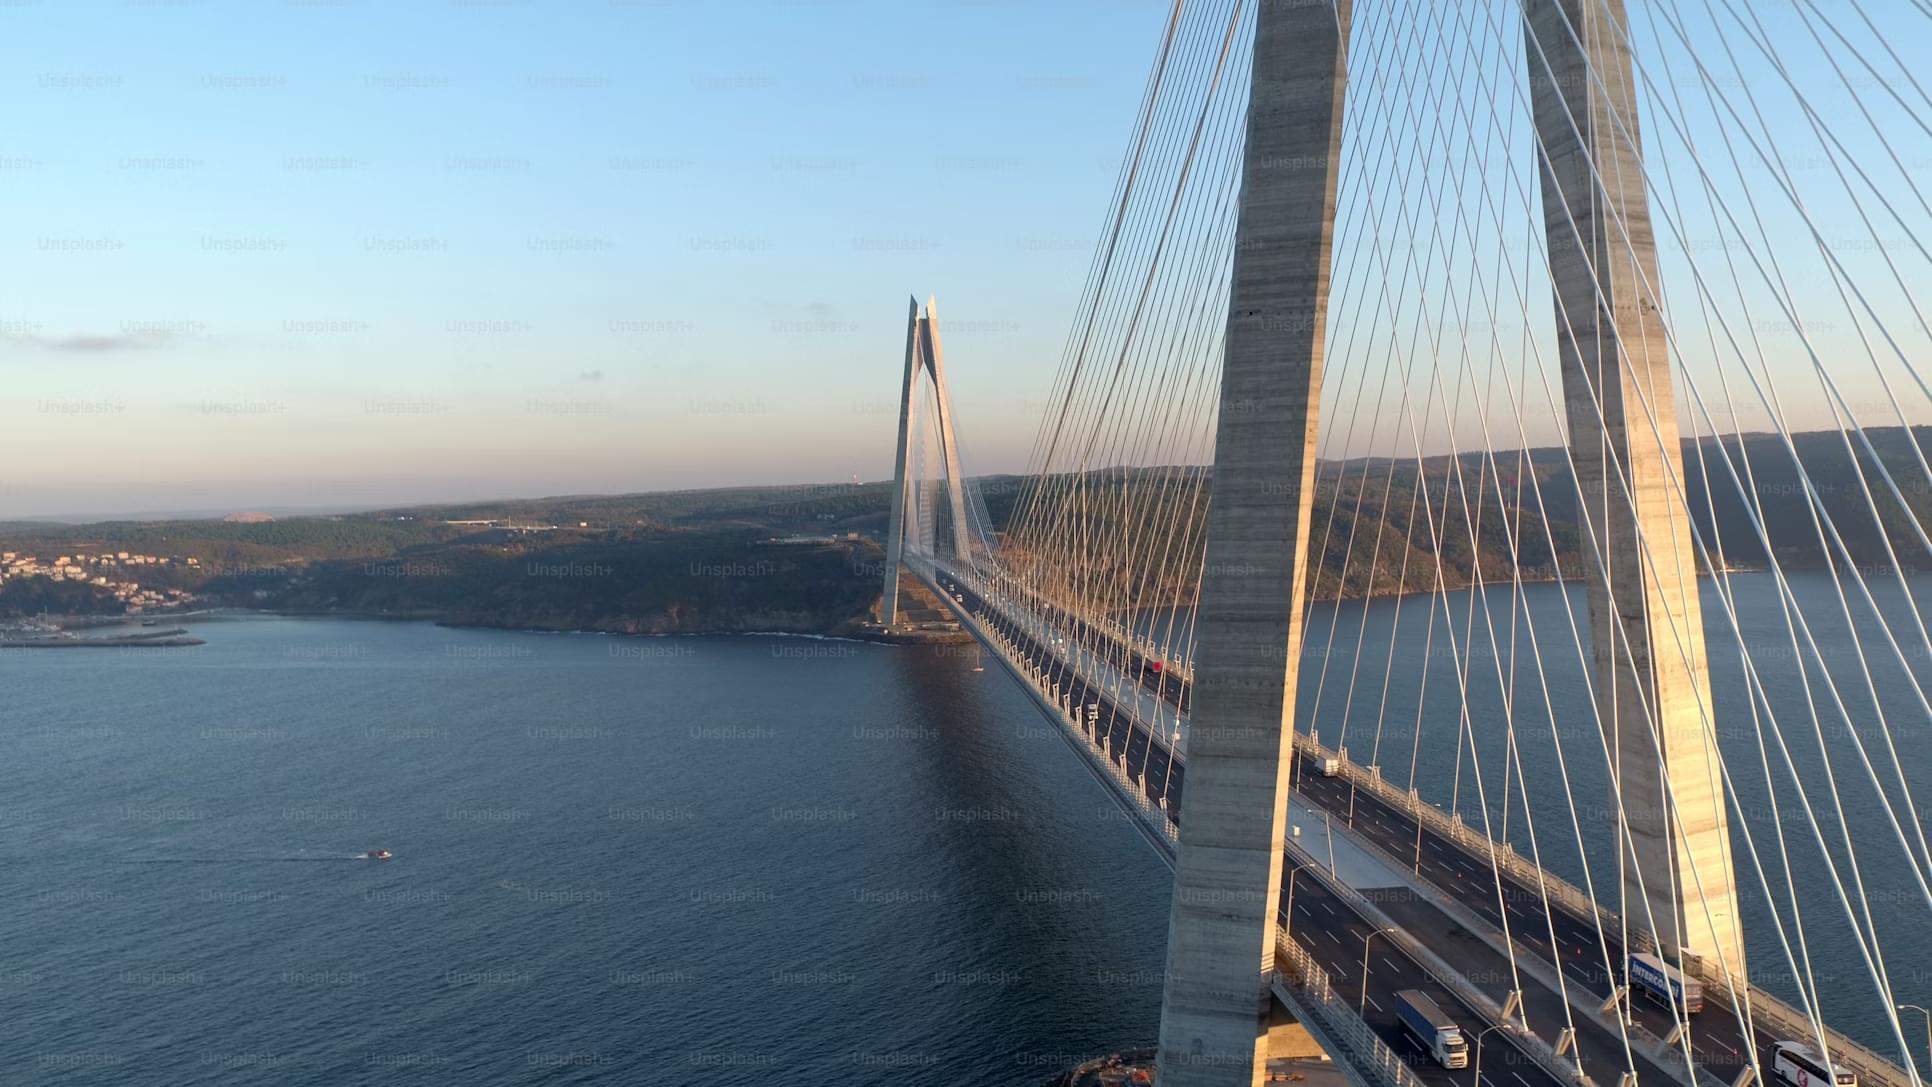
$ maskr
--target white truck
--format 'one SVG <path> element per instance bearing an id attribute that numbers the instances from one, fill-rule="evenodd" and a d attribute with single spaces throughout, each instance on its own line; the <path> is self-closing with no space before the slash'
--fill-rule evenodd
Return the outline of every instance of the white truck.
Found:
<path id="1" fill-rule="evenodd" d="M 1396 1012 L 1404 1027 L 1439 1064 L 1448 1069 L 1460 1069 L 1468 1064 L 1468 1046 L 1459 1026 L 1426 994 L 1418 990 L 1400 990 L 1395 995 Z"/>
<path id="2" fill-rule="evenodd" d="M 1317 759 L 1317 769 L 1322 776 L 1329 777 L 1337 777 L 1341 771 L 1341 764 L 1339 758 L 1331 757 Z"/>

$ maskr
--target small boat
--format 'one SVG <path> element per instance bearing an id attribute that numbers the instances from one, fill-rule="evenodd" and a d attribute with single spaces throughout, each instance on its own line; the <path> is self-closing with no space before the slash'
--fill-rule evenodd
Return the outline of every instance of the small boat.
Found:
<path id="1" fill-rule="evenodd" d="M 368 851 L 365 855 L 366 859 L 381 860 L 387 860 L 392 859 L 393 855 L 391 851 L 384 849 L 375 849 Z"/>

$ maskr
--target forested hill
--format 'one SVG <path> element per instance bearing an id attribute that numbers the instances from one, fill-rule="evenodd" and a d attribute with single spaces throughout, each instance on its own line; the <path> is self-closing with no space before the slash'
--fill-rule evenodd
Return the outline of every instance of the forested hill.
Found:
<path id="1" fill-rule="evenodd" d="M 428 617 L 476 624 L 646 632 L 852 629 L 875 605 L 890 489 L 883 481 L 605 496 L 563 496 L 256 522 L 202 520 L 0 524 L 0 549 L 39 557 L 125 551 L 198 559 L 199 566 L 146 567 L 142 583 L 193 590 L 206 603 Z M 1450 584 L 1510 576 L 1511 539 L 1528 577 L 1581 569 L 1574 486 L 1561 449 L 1483 455 L 1322 463 L 1318 468 L 1313 565 L 1316 595 L 1372 595 L 1432 588 L 1438 556 Z M 1731 564 L 1758 565 L 1767 560 L 1751 505 L 1739 500 L 1731 471 L 1752 482 L 1772 549 L 1785 564 L 1813 568 L 1829 560 L 1795 464 L 1778 436 L 1757 434 L 1685 444 L 1689 502 L 1701 530 Z M 1896 500 L 1856 438 L 1831 432 L 1797 435 L 1793 444 L 1854 563 L 1886 563 L 1888 541 L 1908 567 L 1925 562 L 1914 524 L 1932 522 L 1932 492 L 1909 434 L 1897 428 L 1867 432 L 1905 501 Z M 44 584 L 27 577 L 0 591 L 0 612 L 114 610 L 114 601 L 93 600 L 85 583 Z M 1001 532 L 1040 480 L 1005 475 L 978 480 L 992 524 Z M 1097 483 L 1147 494 L 1161 480 L 1205 478 L 1201 467 L 1098 472 Z M 1182 600 L 1193 588 L 1179 575 L 1161 593 Z"/>

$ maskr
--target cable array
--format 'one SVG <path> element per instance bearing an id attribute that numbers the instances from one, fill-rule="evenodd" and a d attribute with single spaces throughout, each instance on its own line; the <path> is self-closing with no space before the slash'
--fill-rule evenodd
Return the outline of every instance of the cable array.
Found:
<path id="1" fill-rule="evenodd" d="M 1932 282 L 1932 99 L 1909 61 L 1932 50 L 1932 8 L 1798 0 L 1772 9 L 1735 0 L 1356 0 L 1352 7 L 1321 399 L 1297 727 L 1478 832 L 1514 993 L 1545 976 L 1559 993 L 1563 1029 L 1626 978 L 1626 955 L 1681 930 L 1717 1006 L 1693 1019 L 1676 1004 L 1641 1009 L 1626 992 L 1615 1020 L 1631 1074 L 1648 1035 L 1665 1039 L 1684 1073 L 1765 1065 L 1771 1041 L 1802 1041 L 1844 1068 L 1883 1058 L 1921 1077 L 1897 1005 L 1926 999 L 1932 940 L 1932 858 L 1922 784 L 1932 771 L 1925 568 L 1932 563 L 1932 461 L 1925 452 L 1932 344 L 1924 285 Z M 1044 686 L 1093 700 L 1083 726 L 1151 800 L 1178 821 L 1205 539 L 1216 425 L 1220 384 L 1256 12 L 1253 0 L 1173 0 L 1023 477 L 990 508 L 970 485 L 971 553 L 952 548 L 931 394 L 917 411 L 906 551 L 929 570 L 973 577 L 1002 636 L 1038 647 Z M 1727 822 L 1726 853 L 1684 848 L 1662 867 L 1643 861 L 1651 826 L 1684 832 Z M 1557 879 L 1587 898 L 1588 948 L 1565 935 L 1575 913 Z M 1609 600 L 1640 601 L 1635 621 L 1612 621 Z M 1796 1038 L 1779 1002 L 1795 1007 L 1810 1037 Z"/>

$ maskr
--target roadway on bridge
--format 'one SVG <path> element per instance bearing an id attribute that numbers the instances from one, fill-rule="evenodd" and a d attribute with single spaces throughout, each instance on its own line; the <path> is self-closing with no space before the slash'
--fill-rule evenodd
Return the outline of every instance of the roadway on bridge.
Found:
<path id="1" fill-rule="evenodd" d="M 1503 1033 L 1483 1037 L 1485 1054 L 1480 1085 L 1474 1061 L 1475 1039 L 1484 1034 L 1485 1019 L 1433 976 L 1401 946 L 1385 936 L 1380 944 L 1367 946 L 1378 925 L 1314 879 L 1299 879 L 1284 889 L 1281 907 L 1289 934 L 1328 972 L 1335 991 L 1355 1001 L 1365 1022 L 1396 1052 L 1404 1056 L 1426 1084 L 1466 1087 L 1567 1087 Z M 1159 789 L 1169 769 L 1165 747 L 1123 714 L 1114 712 L 1112 700 L 1075 673 L 1057 668 L 1058 656 L 1019 630 L 1007 630 L 1024 660 L 1049 669 L 1076 706 L 1098 705 L 1098 721 L 1088 732 L 1105 738 L 1115 758 L 1148 786 L 1149 796 L 1178 804 L 1178 788 Z M 1394 993 L 1403 989 L 1419 989 L 1430 994 L 1463 1027 L 1471 1042 L 1471 1066 L 1455 1072 L 1438 1066 L 1408 1034 L 1395 1015 Z M 940 586 L 977 614 L 989 620 L 998 619 L 971 590 L 943 577 Z M 1593 1053 L 1588 1045 L 1583 1051 L 1587 1066 L 1596 1067 L 1600 1059 L 1614 1058 L 1614 1064 L 1602 1066 L 1612 1084 L 1625 1066 L 1621 1050 Z M 1460 968 L 1476 969 L 1479 956 Z M 1454 955 L 1444 955 L 1445 960 L 1456 966 Z"/>
<path id="2" fill-rule="evenodd" d="M 1444 913 L 1435 891 L 1416 891 L 1408 873 L 1390 865 L 1347 836 L 1338 834 L 1324 844 L 1323 821 L 1327 813 L 1302 794 L 1295 794 L 1290 818 L 1300 830 L 1299 840 L 1312 860 L 1298 866 L 1291 851 L 1287 894 L 1309 879 L 1297 868 L 1335 866 L 1338 878 L 1367 897 L 1383 916 L 1414 937 L 1466 981 L 1501 1005 L 1513 981 L 1507 957 Z M 1586 1073 L 1604 1087 L 1618 1082 L 1626 1069 L 1634 1066 L 1642 1083 L 1661 1083 L 1677 1077 L 1639 1051 L 1626 1053 L 1620 1034 L 1585 1017 L 1577 1018 L 1576 1048 Z M 1530 977 L 1525 979 L 1525 1006 L 1532 1026 L 1544 1041 L 1553 1045 L 1566 1025 L 1562 994 Z"/>
<path id="3" fill-rule="evenodd" d="M 1362 1018 L 1427 1084 L 1477 1087 L 1476 1048 L 1483 1019 L 1387 937 L 1371 939 L 1378 928 L 1315 879 L 1298 879 L 1291 906 L 1286 906 L 1288 934 L 1327 971 L 1334 991 L 1360 1009 Z M 1413 988 L 1429 994 L 1462 1028 L 1470 1044 L 1471 1061 L 1466 1068 L 1452 1071 L 1439 1066 L 1405 1030 L 1396 1015 L 1394 993 Z M 1481 1087 L 1569 1087 L 1516 1046 L 1515 1040 L 1499 1030 L 1482 1038 Z M 1366 995 L 1363 989 L 1365 955 L 1368 966 Z"/>
<path id="4" fill-rule="evenodd" d="M 1517 945 L 1548 963 L 1561 962 L 1566 979 L 1591 995 L 1577 1002 L 1600 1004 L 1608 998 L 1613 982 L 1606 975 L 1596 926 L 1560 908 L 1545 909 L 1541 894 L 1504 874 L 1505 895 L 1500 899 L 1510 916 L 1510 935 Z M 1394 857 L 1417 859 L 1417 822 L 1407 813 L 1382 801 L 1380 797 L 1340 777 L 1322 777 L 1310 757 L 1300 756 L 1295 775 L 1299 794 Z M 1495 876 L 1487 857 L 1476 856 L 1460 845 L 1424 827 L 1416 873 L 1430 886 L 1486 920 L 1500 932 L 1502 925 Z M 1700 1067 L 1729 1082 L 1749 1061 L 1737 1020 L 1728 1000 L 1707 985 L 1705 1009 L 1692 1018 L 1689 1037 Z M 1640 994 L 1630 1001 L 1632 1019 L 1657 1038 L 1668 1037 L 1674 1026 L 1670 1010 Z M 1624 949 L 1616 933 L 1606 933 L 1612 963 L 1621 963 Z M 1759 1029 L 1755 1036 L 1760 1052 L 1766 1054 L 1777 1036 Z M 1549 939 L 1553 921 L 1557 948 L 1553 954 Z"/>
<path id="5" fill-rule="evenodd" d="M 1011 639 L 1019 660 L 1041 670 L 1049 687 L 1055 683 L 1075 707 L 1097 706 L 1097 719 L 1092 719 L 1084 712 L 1075 713 L 1083 729 L 1141 782 L 1145 795 L 1177 822 L 1185 774 L 1184 763 L 1173 758 L 1166 741 L 1155 737 L 1128 714 L 1119 711 L 1111 694 L 1093 685 L 1067 665 L 1061 656 L 989 606 L 973 589 L 942 573 L 938 578 L 940 591 Z M 1173 704 L 1174 689 L 1157 685 L 1153 688 Z"/>
<path id="6" fill-rule="evenodd" d="M 1145 794 L 1177 822 L 1186 764 L 1172 758 L 1166 745 L 1115 707 L 1112 697 L 1066 666 L 1060 655 L 1007 622 L 969 587 L 942 573 L 940 584 L 957 602 L 1006 632 L 1022 661 L 1040 669 L 1077 706 L 1098 706 L 1098 714 L 1077 713 L 1083 728 L 1142 785 Z M 1502 901 L 1511 914 L 1510 934 L 1518 947 L 1562 968 L 1568 981 L 1589 995 L 1572 997 L 1576 1005 L 1607 1001 L 1613 982 L 1605 973 L 1595 925 L 1558 908 L 1545 909 L 1541 894 L 1505 874 Z M 1413 817 L 1343 779 L 1322 777 L 1308 756 L 1299 756 L 1294 776 L 1301 795 L 1394 857 L 1417 857 L 1418 827 Z M 1502 931 L 1495 874 L 1487 860 L 1423 825 L 1415 876 Z M 1707 988 L 1705 1009 L 1691 1021 L 1690 1042 L 1700 1067 L 1727 1082 L 1749 1062 L 1737 1019 L 1727 1000 Z M 1621 1039 L 1586 1015 L 1577 1013 L 1578 1045 L 1587 1069 L 1602 1082 L 1613 1082 L 1626 1064 Z M 1560 999 L 1551 988 L 1530 981 L 1525 990 L 1525 1018 L 1533 1025 L 1567 1022 Z M 1494 974 L 1476 945 L 1500 962 L 1502 957 L 1473 937 L 1461 948 L 1429 947 L 1471 978 Z M 1674 1029 L 1670 1011 L 1640 995 L 1630 1001 L 1632 1020 L 1658 1039 Z M 1185 689 L 1141 675 L 1134 681 L 1155 690 L 1176 708 L 1185 705 Z M 1439 927 L 1418 930 L 1444 932 L 1454 925 L 1435 907 L 1417 901 L 1406 908 L 1425 910 L 1440 919 Z M 1760 1029 L 1755 1036 L 1760 1053 L 1767 1053 L 1776 1036 Z M 1663 1072 L 1638 1054 L 1640 1080 Z M 1611 961 L 1622 963 L 1622 942 L 1609 933 Z M 1122 647 L 1117 656 L 1130 662 L 1136 654 Z M 1485 985 L 1484 992 L 1510 987 Z M 1557 949 L 1548 940 L 1553 926 Z"/>

